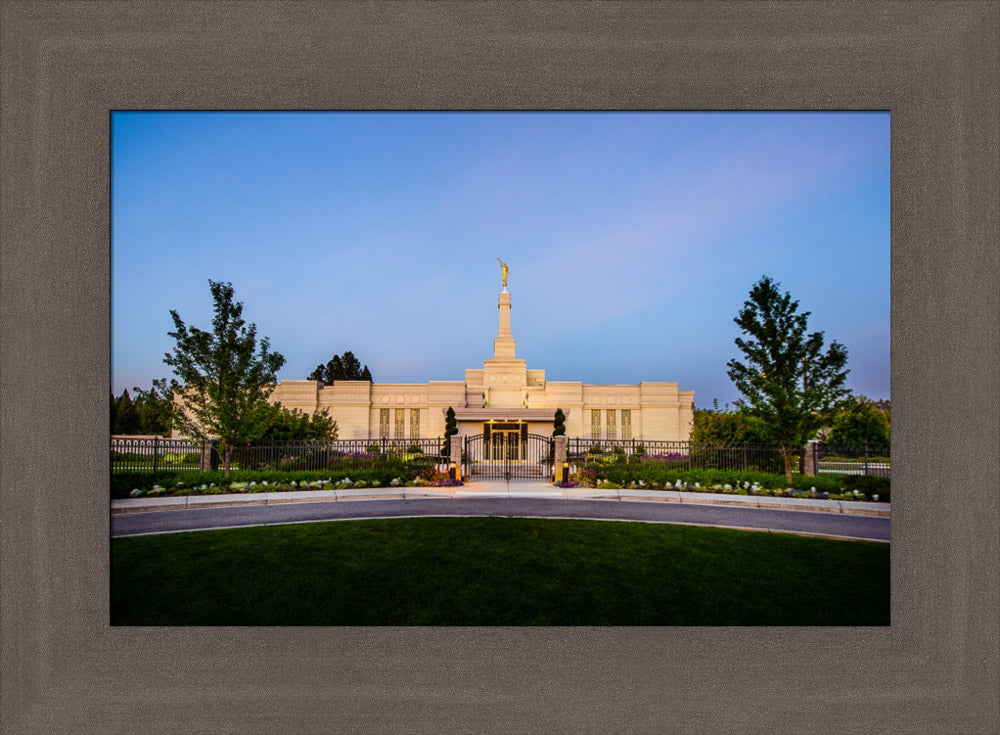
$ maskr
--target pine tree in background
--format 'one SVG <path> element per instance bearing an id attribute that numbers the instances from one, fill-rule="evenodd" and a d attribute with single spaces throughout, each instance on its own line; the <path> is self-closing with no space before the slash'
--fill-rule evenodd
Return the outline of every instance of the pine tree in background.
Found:
<path id="1" fill-rule="evenodd" d="M 306 380 L 319 380 L 328 386 L 338 380 L 361 380 L 372 381 L 372 375 L 367 365 L 362 366 L 360 362 L 351 351 L 347 351 L 341 355 L 335 355 L 324 365 L 318 365 L 316 369 L 307 376 Z"/>
<path id="2" fill-rule="evenodd" d="M 116 407 L 116 422 L 114 428 L 116 434 L 138 434 L 140 431 L 140 423 L 138 413 L 127 389 L 126 389 L 118 399 Z"/>

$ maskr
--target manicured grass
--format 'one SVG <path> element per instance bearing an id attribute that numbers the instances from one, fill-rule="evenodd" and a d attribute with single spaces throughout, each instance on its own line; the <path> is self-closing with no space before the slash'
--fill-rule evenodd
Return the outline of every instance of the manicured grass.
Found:
<path id="1" fill-rule="evenodd" d="M 639 523 L 491 518 L 425 518 L 336 522 L 183 533 L 115 539 L 111 542 L 111 623 L 125 625 L 889 625 L 889 545 L 736 530 Z"/>

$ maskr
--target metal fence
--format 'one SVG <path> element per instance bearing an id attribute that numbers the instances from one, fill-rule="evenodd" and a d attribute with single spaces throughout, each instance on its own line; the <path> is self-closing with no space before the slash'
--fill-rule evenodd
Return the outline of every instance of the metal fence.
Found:
<path id="1" fill-rule="evenodd" d="M 410 465 L 447 469 L 448 458 L 442 454 L 444 439 L 431 438 L 427 439 L 342 440 L 329 442 L 286 442 L 256 443 L 232 448 L 231 469 L 294 471 L 303 470 L 337 470 L 370 467 L 391 462 L 405 462 Z M 171 469 L 197 470 L 203 467 L 218 468 L 223 465 L 216 445 L 208 445 L 210 456 L 201 461 L 205 446 L 199 442 L 187 440 L 113 438 L 111 444 L 111 471 L 155 471 Z"/>
<path id="2" fill-rule="evenodd" d="M 126 438 L 112 437 L 110 446 L 112 471 L 149 471 L 172 470 L 197 470 L 201 467 L 202 444 L 196 441 L 181 439 L 167 439 L 159 437 Z"/>
<path id="3" fill-rule="evenodd" d="M 891 477 L 890 446 L 881 444 L 843 445 L 836 445 L 817 442 L 812 442 L 807 450 L 813 452 L 817 474 L 840 474 L 871 475 Z"/>
<path id="4" fill-rule="evenodd" d="M 772 473 L 784 473 L 784 461 L 779 447 L 775 445 L 746 443 L 738 444 L 713 444 L 682 441 L 608 440 L 579 438 L 570 438 L 567 442 L 567 458 L 571 465 L 581 468 L 622 461 L 629 462 L 655 461 L 666 463 L 678 469 L 720 469 L 734 471 L 752 471 Z M 806 450 L 814 452 L 814 466 L 820 474 L 868 474 L 888 477 L 890 472 L 889 449 L 888 445 L 837 446 L 811 442 Z M 801 471 L 802 450 L 797 450 L 791 457 L 792 471 Z"/>

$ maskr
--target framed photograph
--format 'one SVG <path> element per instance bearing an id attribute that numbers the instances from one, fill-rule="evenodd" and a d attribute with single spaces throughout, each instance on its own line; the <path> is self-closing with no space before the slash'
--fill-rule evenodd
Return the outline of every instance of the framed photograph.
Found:
<path id="1" fill-rule="evenodd" d="M 7 2 L 0 5 L 0 88 L 2 92 L 0 332 L 0 550 L 0 712 L 5 732 L 505 732 L 809 732 L 992 733 L 1000 729 L 998 636 L 997 447 L 998 322 L 997 270 L 1000 4 L 988 3 L 366 3 L 193 3 Z M 109 625 L 108 390 L 111 374 L 110 114 L 115 110 L 887 111 L 891 135 L 891 345 L 893 405 L 892 623 L 876 627 L 133 627 Z"/>

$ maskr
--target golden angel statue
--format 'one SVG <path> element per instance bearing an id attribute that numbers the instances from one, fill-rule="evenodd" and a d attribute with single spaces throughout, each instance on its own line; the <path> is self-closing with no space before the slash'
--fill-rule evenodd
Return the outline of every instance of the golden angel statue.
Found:
<path id="1" fill-rule="evenodd" d="M 507 280 L 509 269 L 506 263 L 505 263 L 497 257 L 498 262 L 500 262 L 502 274 L 502 284 L 503 288 L 507 288 Z"/>

